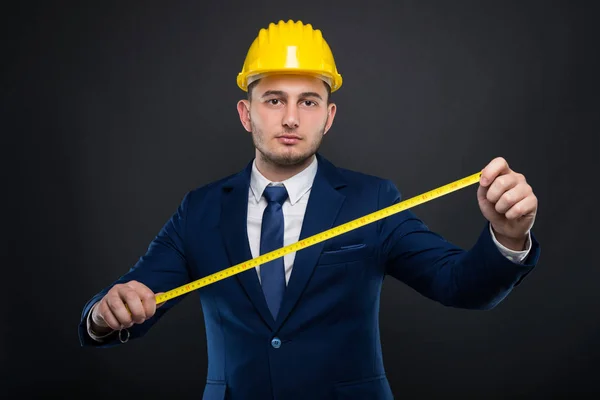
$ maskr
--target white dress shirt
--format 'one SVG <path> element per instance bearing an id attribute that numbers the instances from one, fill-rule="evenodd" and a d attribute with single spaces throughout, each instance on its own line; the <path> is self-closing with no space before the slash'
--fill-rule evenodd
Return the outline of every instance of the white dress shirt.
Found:
<path id="1" fill-rule="evenodd" d="M 248 212 L 247 225 L 248 237 L 252 258 L 260 256 L 260 242 L 262 219 L 263 213 L 267 205 L 267 201 L 262 195 L 267 186 L 285 186 L 288 196 L 281 207 L 284 215 L 284 247 L 298 241 L 311 189 L 317 170 L 317 160 L 314 156 L 311 164 L 301 172 L 282 182 L 271 182 L 258 171 L 255 162 L 253 163 L 248 198 Z M 286 284 L 288 283 L 291 273 L 296 252 L 283 255 L 284 261 Z M 256 269 L 260 282 L 260 265 Z"/>
<path id="2" fill-rule="evenodd" d="M 247 229 L 250 248 L 253 259 L 260 255 L 260 243 L 262 216 L 268 202 L 262 195 L 265 188 L 270 185 L 284 185 L 288 193 L 288 197 L 282 205 L 284 217 L 284 247 L 298 241 L 313 181 L 317 171 L 317 160 L 314 155 L 311 164 L 301 172 L 282 182 L 271 182 L 259 172 L 254 161 L 252 166 L 248 203 Z M 494 242 L 504 256 L 516 263 L 522 263 L 531 249 L 531 237 L 529 232 L 525 251 L 514 251 L 505 247 L 497 241 L 490 224 L 490 232 Z M 288 283 L 292 270 L 295 256 L 295 252 L 283 255 L 284 261 L 286 284 Z M 91 310 L 87 319 L 88 332 L 93 339 L 100 340 L 110 334 L 100 336 L 91 331 Z M 260 265 L 255 268 L 260 282 Z"/>

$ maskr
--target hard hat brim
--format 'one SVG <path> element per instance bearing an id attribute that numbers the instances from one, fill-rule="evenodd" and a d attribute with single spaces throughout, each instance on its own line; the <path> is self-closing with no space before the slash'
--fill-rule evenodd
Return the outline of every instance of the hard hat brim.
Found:
<path id="1" fill-rule="evenodd" d="M 343 81 L 341 75 L 333 76 L 326 74 L 321 71 L 298 69 L 281 68 L 283 69 L 256 70 L 251 73 L 253 74 L 246 74 L 242 73 L 238 74 L 237 81 L 238 87 L 244 91 L 247 91 L 249 86 L 252 82 L 264 77 L 271 75 L 302 75 L 311 76 L 322 80 L 329 85 L 332 93 L 339 89 L 341 86 Z"/>

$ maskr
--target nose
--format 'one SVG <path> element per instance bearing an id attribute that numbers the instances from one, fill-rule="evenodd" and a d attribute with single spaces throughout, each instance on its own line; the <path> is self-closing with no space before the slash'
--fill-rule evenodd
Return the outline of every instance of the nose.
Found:
<path id="1" fill-rule="evenodd" d="M 293 106 L 288 106 L 287 108 L 286 106 L 286 111 L 283 118 L 282 125 L 288 128 L 289 129 L 294 129 L 298 128 L 299 124 L 299 118 L 297 109 Z"/>

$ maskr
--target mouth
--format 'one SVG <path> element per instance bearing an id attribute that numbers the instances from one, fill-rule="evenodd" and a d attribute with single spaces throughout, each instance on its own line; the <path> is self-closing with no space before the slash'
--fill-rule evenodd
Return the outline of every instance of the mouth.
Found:
<path id="1" fill-rule="evenodd" d="M 285 135 L 280 135 L 275 138 L 281 143 L 285 144 L 289 144 L 289 145 L 298 143 L 301 139 L 301 137 L 297 135 L 287 134 L 283 134 Z"/>

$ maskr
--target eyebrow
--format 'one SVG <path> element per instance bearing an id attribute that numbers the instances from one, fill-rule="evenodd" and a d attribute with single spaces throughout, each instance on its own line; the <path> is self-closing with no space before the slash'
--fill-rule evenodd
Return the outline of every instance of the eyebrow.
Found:
<path id="1" fill-rule="evenodd" d="M 283 97 L 287 98 L 288 97 L 286 93 L 282 91 L 278 90 L 266 90 L 262 95 L 263 98 L 267 96 L 274 95 Z M 322 96 L 315 92 L 302 92 L 299 97 L 314 97 L 319 99 L 322 100 Z"/>

